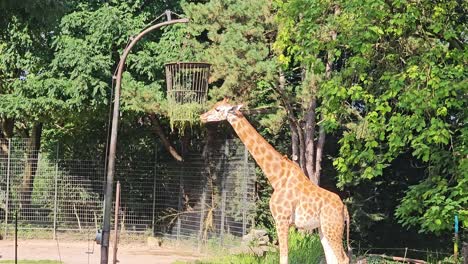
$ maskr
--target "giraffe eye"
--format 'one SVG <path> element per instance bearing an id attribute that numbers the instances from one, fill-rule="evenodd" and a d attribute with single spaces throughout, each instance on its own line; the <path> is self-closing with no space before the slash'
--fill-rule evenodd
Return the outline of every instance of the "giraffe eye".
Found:
<path id="1" fill-rule="evenodd" d="M 218 107 L 214 109 L 219 112 L 220 110 L 221 112 L 221 108 Z"/>

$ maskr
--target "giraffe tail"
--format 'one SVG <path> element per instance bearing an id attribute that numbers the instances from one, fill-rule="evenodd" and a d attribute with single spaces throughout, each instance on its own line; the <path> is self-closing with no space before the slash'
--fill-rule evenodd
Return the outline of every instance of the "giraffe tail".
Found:
<path id="1" fill-rule="evenodd" d="M 350 229 L 350 218 L 349 213 L 345 204 L 343 207 L 344 216 L 344 220 L 346 223 L 347 229 L 346 238 L 347 250 L 348 257 L 351 261 L 352 253 L 352 249 L 350 245 L 349 239 Z"/>

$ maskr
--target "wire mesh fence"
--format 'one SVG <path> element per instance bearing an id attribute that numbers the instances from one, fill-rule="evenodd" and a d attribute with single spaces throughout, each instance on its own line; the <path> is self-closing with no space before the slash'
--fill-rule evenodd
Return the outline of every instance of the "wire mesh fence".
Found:
<path id="1" fill-rule="evenodd" d="M 118 158 L 116 165 L 116 180 L 120 181 L 122 186 L 119 216 L 120 228 L 123 233 L 139 233 L 176 239 L 192 239 L 197 242 L 210 240 L 225 245 L 248 232 L 253 223 L 255 211 L 255 201 L 254 197 L 255 179 L 254 163 L 249 159 L 246 149 L 237 140 L 226 140 L 202 146 L 186 155 L 184 162 L 177 162 L 170 159 L 168 155 L 157 148 L 147 151 L 154 154 L 152 158 L 135 158 L 135 154 L 128 158 Z M 5 237 L 11 236 L 13 229 L 13 214 L 17 213 L 20 230 L 42 230 L 55 237 L 56 232 L 71 230 L 84 232 L 99 229 L 102 223 L 105 165 L 103 160 L 81 160 L 60 158 L 58 145 L 55 153 L 30 153 L 30 141 L 23 139 L 0 140 L 0 146 L 0 213 L 1 231 Z"/>

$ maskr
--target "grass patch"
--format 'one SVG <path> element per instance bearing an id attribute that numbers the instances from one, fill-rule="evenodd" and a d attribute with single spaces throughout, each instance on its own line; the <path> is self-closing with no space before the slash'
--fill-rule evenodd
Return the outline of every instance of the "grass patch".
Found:
<path id="1" fill-rule="evenodd" d="M 315 234 L 302 234 L 291 228 L 289 235 L 289 261 L 291 264 L 316 263 L 320 263 L 320 259 L 324 258 L 324 253 L 320 241 L 319 236 Z M 268 252 L 263 257 L 250 254 L 244 254 L 220 256 L 194 262 L 197 264 L 275 264 L 279 263 L 279 252 Z"/>
<path id="2" fill-rule="evenodd" d="M 62 264 L 64 263 L 59 261 L 53 260 L 18 260 L 18 264 Z M 13 264 L 16 262 L 13 260 L 0 260 L 0 263 L 5 264 Z"/>

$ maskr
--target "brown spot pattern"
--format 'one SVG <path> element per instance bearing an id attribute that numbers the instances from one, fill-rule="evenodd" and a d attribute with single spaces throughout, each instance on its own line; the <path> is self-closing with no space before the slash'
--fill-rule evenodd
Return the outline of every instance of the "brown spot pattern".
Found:
<path id="1" fill-rule="evenodd" d="M 240 138 L 251 153 L 256 161 L 267 177 L 274 190 L 270 200 L 270 209 L 274 218 L 278 235 L 281 264 L 286 264 L 288 257 L 288 229 L 291 224 L 312 222 L 317 221 L 320 233 L 328 242 L 331 252 L 326 253 L 327 260 L 335 258 L 339 264 L 348 264 L 349 260 L 344 251 L 342 241 L 343 237 L 345 216 L 344 213 L 345 207 L 337 195 L 315 185 L 307 179 L 298 165 L 279 153 L 270 145 L 261 136 L 241 114 L 232 122 L 232 126 Z M 228 103 L 224 101 L 217 104 L 217 106 Z M 209 110 L 205 115 L 213 110 Z"/>

